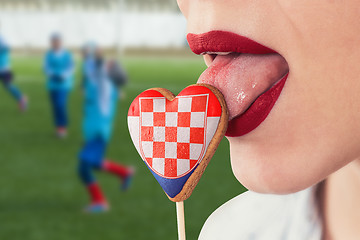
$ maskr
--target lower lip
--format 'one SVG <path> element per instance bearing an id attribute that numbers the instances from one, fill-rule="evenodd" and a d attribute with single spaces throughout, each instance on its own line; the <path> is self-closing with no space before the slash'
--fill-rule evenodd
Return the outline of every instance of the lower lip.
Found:
<path id="1" fill-rule="evenodd" d="M 288 77 L 288 73 L 286 76 L 282 78 L 279 82 L 270 89 L 258 97 L 250 107 L 242 114 L 229 121 L 228 128 L 226 134 L 227 137 L 239 137 L 244 135 L 254 130 L 266 119 L 270 112 L 273 108 L 281 93 Z"/>

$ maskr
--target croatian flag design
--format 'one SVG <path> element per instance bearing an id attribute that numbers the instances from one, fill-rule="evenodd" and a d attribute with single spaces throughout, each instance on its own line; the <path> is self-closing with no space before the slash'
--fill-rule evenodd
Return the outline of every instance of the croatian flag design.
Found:
<path id="1" fill-rule="evenodd" d="M 216 97 L 208 88 L 199 85 L 195 85 L 186 88 L 177 96 L 173 99 L 169 100 L 158 91 L 154 89 L 147 90 L 139 95 L 133 102 L 129 110 L 128 117 L 128 124 L 131 137 L 134 144 L 138 152 L 166 193 L 173 198 L 181 191 L 185 183 L 202 160 L 207 150 L 208 146 L 216 131 L 220 120 L 221 112 L 221 107 Z"/>

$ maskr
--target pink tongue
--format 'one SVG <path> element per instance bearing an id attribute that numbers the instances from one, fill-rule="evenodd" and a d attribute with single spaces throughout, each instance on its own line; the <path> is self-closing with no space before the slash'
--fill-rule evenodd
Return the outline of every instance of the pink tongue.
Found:
<path id="1" fill-rule="evenodd" d="M 287 63 L 284 58 L 277 54 L 258 55 L 233 53 L 225 56 L 218 55 L 209 67 L 199 78 L 198 83 L 206 83 L 214 86 L 222 92 L 228 105 L 230 119 L 231 119 L 245 112 L 256 99 L 263 93 L 269 89 L 289 71 Z"/>

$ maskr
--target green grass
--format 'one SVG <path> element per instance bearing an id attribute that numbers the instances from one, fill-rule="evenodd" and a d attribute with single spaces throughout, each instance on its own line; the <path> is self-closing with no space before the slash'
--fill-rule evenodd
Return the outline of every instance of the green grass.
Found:
<path id="1" fill-rule="evenodd" d="M 156 181 L 143 163 L 132 144 L 127 130 L 126 117 L 128 107 L 136 95 L 147 88 L 156 87 L 168 88 L 176 94 L 188 85 L 194 83 L 204 69 L 204 65 L 201 59 L 175 59 L 129 58 L 123 61 L 131 80 L 125 90 L 127 97 L 119 106 L 114 134 L 108 150 L 109 158 L 137 167 L 137 173 L 132 189 L 126 193 L 118 191 L 119 183 L 115 177 L 100 173 L 96 175 L 112 207 L 109 213 L 98 215 L 85 215 L 80 210 L 88 201 L 88 195 L 76 176 L 77 154 L 82 143 L 81 128 L 82 109 L 81 102 L 82 97 L 78 85 L 72 93 L 70 101 L 71 128 L 69 137 L 65 142 L 54 137 L 47 93 L 44 86 L 44 81 L 41 71 L 41 59 L 37 57 L 15 57 L 13 65 L 17 76 L 16 84 L 29 96 L 31 103 L 29 111 L 25 114 L 19 113 L 14 102 L 1 87 L 0 90 L 0 223 L 0 239 L 53 240 L 95 240 L 148 239 L 160 240 L 177 239 L 175 204 L 169 201 Z M 232 174 L 229 158 L 228 142 L 224 139 L 193 194 L 185 203 L 186 222 L 188 239 L 196 239 L 206 218 L 219 206 L 244 190 Z"/>

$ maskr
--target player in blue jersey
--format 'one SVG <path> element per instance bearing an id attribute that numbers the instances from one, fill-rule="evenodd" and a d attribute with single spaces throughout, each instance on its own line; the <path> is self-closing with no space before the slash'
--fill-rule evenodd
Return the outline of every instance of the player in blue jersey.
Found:
<path id="1" fill-rule="evenodd" d="M 21 111 L 25 111 L 27 108 L 28 103 L 27 98 L 13 83 L 13 73 L 11 69 L 10 52 L 10 48 L 6 41 L 5 41 L 1 35 L 0 36 L 0 80 L 5 89 L 6 89 L 17 102 Z"/>
<path id="2" fill-rule="evenodd" d="M 121 181 L 121 189 L 125 190 L 129 187 L 134 171 L 132 167 L 126 167 L 112 161 L 105 159 L 106 148 L 110 139 L 113 127 L 113 122 L 115 117 L 117 104 L 119 97 L 117 87 L 124 82 L 125 76 L 117 65 L 104 59 L 100 50 L 94 45 L 88 45 L 84 51 L 83 74 L 84 108 L 83 130 L 85 142 L 79 156 L 79 175 L 82 181 L 86 186 L 91 198 L 91 202 L 89 206 L 85 208 L 85 212 L 100 212 L 107 211 L 109 207 L 105 197 L 104 196 L 92 173 L 94 169 L 111 173 L 119 177 Z"/>
<path id="3" fill-rule="evenodd" d="M 49 92 L 53 112 L 54 122 L 56 129 L 57 136 L 61 138 L 65 138 L 67 136 L 68 118 L 67 106 L 69 93 L 73 86 L 74 64 L 73 57 L 71 53 L 63 47 L 62 42 L 62 37 L 58 34 L 53 34 L 51 37 L 51 49 L 46 53 L 44 63 L 44 69 L 46 77 L 47 83 L 47 88 Z"/>

